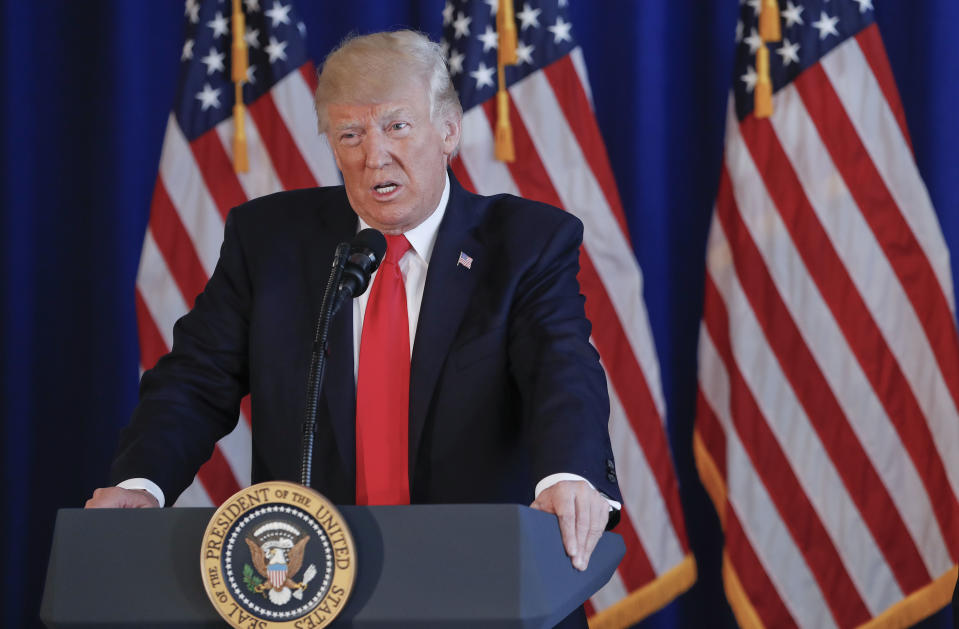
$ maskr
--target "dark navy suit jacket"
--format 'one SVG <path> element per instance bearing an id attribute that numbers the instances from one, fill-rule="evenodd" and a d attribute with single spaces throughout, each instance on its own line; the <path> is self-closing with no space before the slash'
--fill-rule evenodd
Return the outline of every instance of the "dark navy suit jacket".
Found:
<path id="1" fill-rule="evenodd" d="M 584 476 L 609 497 L 620 501 L 607 428 L 609 408 L 605 377 L 589 339 L 590 329 L 576 277 L 583 225 L 567 212 L 508 195 L 482 197 L 466 192 L 451 175 L 451 194 L 429 265 L 411 363 L 409 447 L 410 490 L 412 503 L 532 502 L 535 483 L 551 473 L 568 472 Z M 313 330 L 336 245 L 353 237 L 358 222 L 342 187 L 285 191 L 248 202 L 229 213 L 218 266 L 192 310 L 175 325 L 173 350 L 142 377 L 140 403 L 123 435 L 111 475 L 115 482 L 136 476 L 158 483 L 170 504 L 189 484 L 200 465 L 210 456 L 215 441 L 235 426 L 241 396 L 252 393 L 253 482 L 299 479 L 300 432 L 304 417 Z M 312 479 L 314 488 L 339 504 L 355 501 L 355 453 L 352 309 L 344 306 L 331 324 L 327 371 L 321 404 Z M 471 269 L 457 264 L 461 251 L 472 258 Z"/>

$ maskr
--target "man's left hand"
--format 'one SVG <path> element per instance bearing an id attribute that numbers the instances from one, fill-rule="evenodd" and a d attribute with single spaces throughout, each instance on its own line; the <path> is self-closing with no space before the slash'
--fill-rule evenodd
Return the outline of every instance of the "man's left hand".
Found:
<path id="1" fill-rule="evenodd" d="M 557 515 L 559 522 L 561 534 L 565 549 L 575 568 L 581 571 L 586 569 L 590 557 L 608 522 L 610 504 L 599 492 L 584 481 L 561 481 L 543 490 L 530 507 Z"/>

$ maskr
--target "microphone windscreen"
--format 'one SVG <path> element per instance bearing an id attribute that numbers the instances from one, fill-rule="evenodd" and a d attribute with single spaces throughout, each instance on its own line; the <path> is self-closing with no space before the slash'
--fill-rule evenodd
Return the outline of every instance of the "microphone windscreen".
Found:
<path id="1" fill-rule="evenodd" d="M 359 232 L 349 244 L 349 255 L 343 267 L 340 283 L 341 293 L 350 297 L 358 297 L 364 293 L 368 286 L 373 272 L 378 268 L 385 255 L 387 247 L 387 242 L 383 234 L 373 228 L 368 228 Z"/>
<path id="2" fill-rule="evenodd" d="M 377 267 L 385 254 L 387 247 L 387 243 L 383 234 L 377 230 L 372 228 L 367 228 L 358 232 L 350 244 L 351 253 L 366 250 L 370 252 L 374 255 Z"/>

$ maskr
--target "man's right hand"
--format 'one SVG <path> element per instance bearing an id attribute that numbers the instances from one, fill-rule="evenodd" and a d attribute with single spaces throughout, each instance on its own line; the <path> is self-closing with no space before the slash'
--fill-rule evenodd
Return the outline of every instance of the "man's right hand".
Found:
<path id="1" fill-rule="evenodd" d="M 93 492 L 93 496 L 85 503 L 85 508 L 158 508 L 159 504 L 154 496 L 145 490 L 137 489 L 126 489 L 118 487 L 98 488 Z"/>

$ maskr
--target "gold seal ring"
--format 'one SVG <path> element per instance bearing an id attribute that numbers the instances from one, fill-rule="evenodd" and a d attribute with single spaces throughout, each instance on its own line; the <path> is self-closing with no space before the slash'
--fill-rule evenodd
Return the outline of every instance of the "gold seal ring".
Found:
<path id="1" fill-rule="evenodd" d="M 304 628 L 319 629 L 329 624 L 344 608 L 354 585 L 356 570 L 356 552 L 354 542 L 344 518 L 331 502 L 313 490 L 291 482 L 275 481 L 255 485 L 235 493 L 215 511 L 208 524 L 201 543 L 201 574 L 207 595 L 217 611 L 230 625 L 239 629 Z"/>

